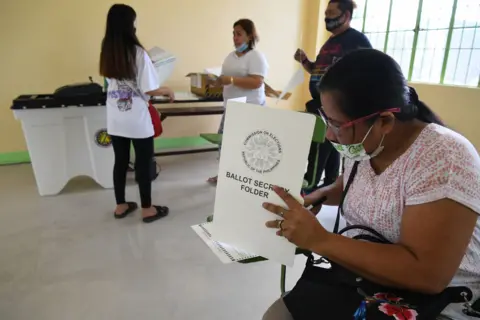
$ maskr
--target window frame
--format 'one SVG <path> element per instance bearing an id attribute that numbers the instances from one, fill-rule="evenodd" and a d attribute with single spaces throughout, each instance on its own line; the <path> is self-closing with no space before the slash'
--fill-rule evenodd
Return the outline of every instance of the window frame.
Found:
<path id="1" fill-rule="evenodd" d="M 448 64 L 448 60 L 450 55 L 453 31 L 459 28 L 455 28 L 455 22 L 458 5 L 458 0 L 453 0 L 452 9 L 448 30 L 444 54 L 439 83 L 431 83 L 436 84 L 445 85 L 445 80 Z M 414 35 L 412 46 L 412 50 L 407 78 L 410 82 L 412 79 L 414 68 L 419 36 L 421 31 L 429 31 L 421 28 L 422 12 L 424 0 L 419 0 L 417 11 L 415 28 L 413 29 Z M 393 4 L 393 0 L 385 0 L 390 2 L 389 7 L 388 20 L 387 20 L 385 40 L 384 42 L 383 51 L 387 52 L 388 48 L 389 38 L 391 31 L 391 24 Z M 365 33 L 365 29 L 367 17 L 369 0 L 365 0 L 365 2 L 362 19 L 362 33 Z M 480 74 L 477 87 L 480 88 Z M 472 87 L 465 85 L 459 85 L 465 87 Z M 471 49 L 475 51 L 475 48 Z"/>

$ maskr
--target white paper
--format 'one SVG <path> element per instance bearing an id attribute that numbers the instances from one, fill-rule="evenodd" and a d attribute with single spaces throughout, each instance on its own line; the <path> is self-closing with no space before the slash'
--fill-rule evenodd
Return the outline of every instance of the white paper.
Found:
<path id="1" fill-rule="evenodd" d="M 213 75 L 217 77 L 219 77 L 221 74 L 221 69 L 223 68 L 219 67 L 215 67 L 213 68 L 206 68 L 204 71 L 205 73 Z"/>
<path id="2" fill-rule="evenodd" d="M 203 223 L 201 224 L 192 226 L 192 228 L 211 250 L 220 260 L 222 262 L 226 264 L 240 261 L 248 259 L 256 258 L 257 256 L 245 252 L 236 248 L 216 241 L 212 239 L 211 235 L 212 223 Z"/>
<path id="3" fill-rule="evenodd" d="M 276 229 L 269 229 L 264 226 L 266 221 L 278 219 L 279 217 L 263 209 L 262 204 L 266 201 L 283 205 L 283 201 L 270 189 L 270 185 L 278 185 L 288 190 L 295 197 L 301 201 L 300 193 L 304 175 L 304 171 L 315 123 L 315 116 L 311 114 L 265 107 L 228 100 L 227 106 L 216 194 L 212 235 L 215 240 L 289 266 L 293 265 L 295 253 L 295 246 L 282 237 L 276 235 Z"/>
<path id="4" fill-rule="evenodd" d="M 197 88 L 201 88 L 202 86 L 202 80 L 201 75 L 197 74 L 193 75 L 190 78 L 191 87 Z"/>
<path id="5" fill-rule="evenodd" d="M 280 100 L 282 100 L 285 95 L 290 92 L 294 92 L 292 91 L 298 86 L 304 82 L 304 70 L 300 67 L 293 75 L 286 86 L 282 91 L 281 95 L 280 95 L 277 100 L 277 104 Z"/>
<path id="6" fill-rule="evenodd" d="M 247 97 L 240 97 L 238 98 L 233 98 L 226 100 L 228 101 L 232 101 L 236 102 L 245 103 L 247 102 Z"/>
<path id="7" fill-rule="evenodd" d="M 173 54 L 169 53 L 163 49 L 158 47 L 154 47 L 148 51 L 148 53 L 157 72 L 159 79 L 159 83 L 161 87 L 165 82 L 172 74 L 176 63 L 176 58 Z"/>

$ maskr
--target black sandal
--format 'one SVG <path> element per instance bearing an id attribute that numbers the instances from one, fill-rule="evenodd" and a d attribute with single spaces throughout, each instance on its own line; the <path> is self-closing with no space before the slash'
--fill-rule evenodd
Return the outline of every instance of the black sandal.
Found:
<path id="1" fill-rule="evenodd" d="M 114 211 L 114 217 L 117 219 L 122 219 L 126 217 L 131 213 L 135 211 L 138 207 L 137 203 L 133 202 L 127 202 L 128 207 L 126 211 L 120 214 L 116 214 Z"/>
<path id="2" fill-rule="evenodd" d="M 164 206 L 153 206 L 157 211 L 157 212 L 155 215 L 147 217 L 145 217 L 142 219 L 144 223 L 151 223 L 162 218 L 167 216 L 169 212 L 169 208 Z"/>

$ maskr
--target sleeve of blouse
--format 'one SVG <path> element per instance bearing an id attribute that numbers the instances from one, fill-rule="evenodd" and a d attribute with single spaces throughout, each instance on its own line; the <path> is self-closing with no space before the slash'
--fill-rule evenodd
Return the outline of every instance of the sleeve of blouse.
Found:
<path id="1" fill-rule="evenodd" d="M 253 54 L 249 62 L 248 69 L 248 74 L 250 75 L 254 75 L 261 76 L 265 78 L 267 75 L 269 67 L 268 63 L 264 55 L 260 52 L 255 50 L 251 53 Z"/>
<path id="2" fill-rule="evenodd" d="M 408 176 L 405 190 L 406 194 L 406 205 L 417 205 L 436 201 L 447 198 L 457 202 L 467 207 L 480 214 L 480 157 L 472 144 L 460 135 L 452 135 L 454 136 L 443 137 L 438 142 L 422 151 L 418 158 L 411 164 L 413 168 Z"/>
<path id="3" fill-rule="evenodd" d="M 158 76 L 154 66 L 147 52 L 140 48 L 137 51 L 137 84 L 141 91 L 144 93 L 158 89 L 160 86 Z"/>

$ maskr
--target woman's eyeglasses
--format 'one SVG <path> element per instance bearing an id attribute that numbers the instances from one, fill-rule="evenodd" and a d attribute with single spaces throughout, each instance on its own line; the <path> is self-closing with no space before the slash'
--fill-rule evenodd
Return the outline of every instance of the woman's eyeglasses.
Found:
<path id="1" fill-rule="evenodd" d="M 400 112 L 400 108 L 395 108 L 383 110 L 363 117 L 341 124 L 335 124 L 331 122 L 335 120 L 333 120 L 329 118 L 328 117 L 325 113 L 321 107 L 320 110 L 320 114 L 327 126 L 327 128 L 331 129 L 335 135 L 338 135 L 341 130 L 344 129 L 348 128 L 358 123 L 360 123 L 375 117 L 384 112 L 389 112 L 396 113 Z"/>

